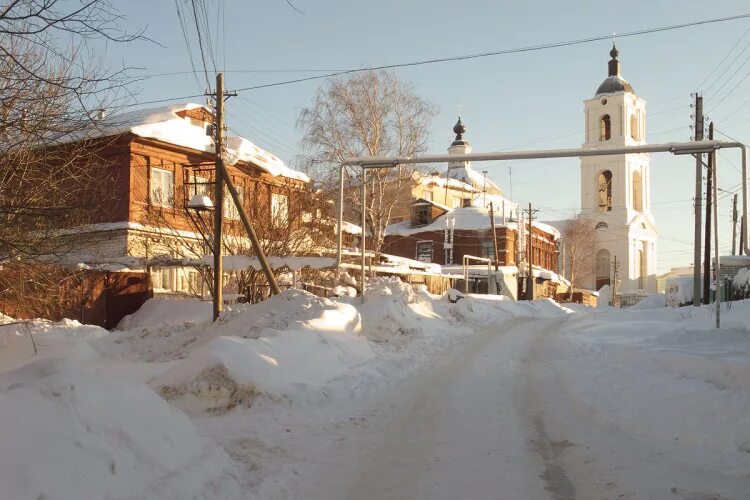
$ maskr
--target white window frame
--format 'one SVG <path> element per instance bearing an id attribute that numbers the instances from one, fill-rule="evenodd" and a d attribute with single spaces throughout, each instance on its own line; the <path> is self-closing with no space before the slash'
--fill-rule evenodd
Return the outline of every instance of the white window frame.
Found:
<path id="1" fill-rule="evenodd" d="M 156 167 L 151 167 L 150 190 L 150 199 L 151 205 L 172 208 L 174 207 L 174 172 L 170 170 Z M 166 187 L 164 184 L 167 180 L 171 181 Z M 164 198 L 165 190 L 167 195 L 165 200 Z"/>

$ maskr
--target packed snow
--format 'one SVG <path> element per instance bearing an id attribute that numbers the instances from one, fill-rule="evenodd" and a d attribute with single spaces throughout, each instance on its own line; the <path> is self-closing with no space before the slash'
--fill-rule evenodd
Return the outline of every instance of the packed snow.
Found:
<path id="1" fill-rule="evenodd" d="M 359 498 L 489 498 L 504 490 L 507 498 L 744 498 L 750 489 L 750 301 L 736 302 L 722 312 L 722 329 L 713 329 L 712 307 L 666 308 L 663 296 L 652 296 L 631 310 L 560 305 L 547 299 L 519 303 L 500 296 L 450 294 L 435 296 L 391 277 L 369 280 L 364 301 L 359 297 L 321 298 L 300 290 L 289 290 L 262 303 L 231 305 L 216 322 L 210 322 L 210 304 L 194 300 L 151 300 L 111 332 L 68 320 L 57 322 L 0 320 L 0 388 L 0 483 L 7 498 Z"/>

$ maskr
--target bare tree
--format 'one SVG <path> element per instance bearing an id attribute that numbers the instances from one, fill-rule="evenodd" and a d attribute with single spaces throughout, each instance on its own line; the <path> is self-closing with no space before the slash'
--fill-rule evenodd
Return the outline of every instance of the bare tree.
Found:
<path id="1" fill-rule="evenodd" d="M 594 272 L 595 230 L 592 221 L 581 214 L 577 214 L 567 222 L 562 237 L 564 247 L 565 263 L 571 283 L 571 294 L 573 287 L 582 288 L 584 284 L 593 276 Z"/>
<path id="2" fill-rule="evenodd" d="M 1 300 L 23 299 L 30 287 L 48 291 L 48 301 L 66 277 L 49 272 L 48 265 L 58 263 L 77 243 L 71 238 L 59 238 L 60 230 L 101 220 L 101 214 L 117 206 L 118 200 L 113 199 L 116 180 L 101 153 L 108 146 L 108 141 L 94 138 L 100 134 L 95 110 L 121 104 L 129 97 L 125 70 L 108 71 L 90 45 L 96 40 L 126 42 L 138 38 L 141 34 L 129 35 L 118 29 L 118 16 L 107 0 L 89 0 L 81 2 L 65 2 L 58 0 L 10 0 L 0 7 L 0 258 L 5 272 L 0 278 Z"/>
<path id="3" fill-rule="evenodd" d="M 413 155 L 426 151 L 430 122 L 435 113 L 434 107 L 416 95 L 411 85 L 399 81 L 393 73 L 370 71 L 356 74 L 348 78 L 331 80 L 316 92 L 312 106 L 301 111 L 297 124 L 304 132 L 302 143 L 308 153 L 302 159 L 310 175 L 319 178 L 330 190 L 338 174 L 338 167 L 344 159 L 360 155 Z M 365 209 L 367 224 L 376 251 L 382 246 L 384 231 L 395 205 L 410 197 L 414 179 L 412 167 L 403 166 L 396 169 L 370 169 L 367 174 L 368 199 Z M 361 182 L 359 173 L 346 176 L 347 200 L 356 210 L 347 216 L 358 223 L 357 210 L 361 215 L 362 205 L 358 187 Z"/>

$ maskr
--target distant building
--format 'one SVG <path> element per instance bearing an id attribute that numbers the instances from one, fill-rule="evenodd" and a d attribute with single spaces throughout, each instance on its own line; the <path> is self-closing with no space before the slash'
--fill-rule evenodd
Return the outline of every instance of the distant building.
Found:
<path id="1" fill-rule="evenodd" d="M 455 266 L 452 272 L 459 272 L 465 255 L 480 257 L 495 260 L 489 205 L 493 204 L 495 229 L 498 252 L 497 264 L 513 275 L 514 284 L 520 267 L 524 267 L 528 254 L 528 240 L 532 238 L 532 261 L 540 291 L 545 288 L 544 282 L 557 279 L 558 259 L 557 244 L 560 234 L 554 227 L 535 221 L 532 227 L 522 221 L 518 221 L 519 211 L 517 205 L 502 196 L 502 190 L 495 184 L 473 170 L 469 161 L 449 162 L 448 174 L 455 177 L 431 177 L 438 186 L 443 182 L 449 182 L 459 187 L 463 184 L 467 196 L 460 205 L 448 206 L 431 196 L 414 198 L 409 206 L 408 218 L 387 226 L 382 252 L 421 261 L 439 264 L 445 269 Z M 462 137 L 466 129 L 460 119 L 454 128 L 456 139 L 449 148 L 449 154 L 464 154 L 471 151 L 471 145 Z M 536 293 L 538 297 L 546 294 L 541 291 Z M 512 296 L 517 297 L 514 289 Z"/>

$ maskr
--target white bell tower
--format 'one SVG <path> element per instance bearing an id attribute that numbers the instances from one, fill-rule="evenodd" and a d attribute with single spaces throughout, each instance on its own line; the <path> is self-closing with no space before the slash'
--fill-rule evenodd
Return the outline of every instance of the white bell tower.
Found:
<path id="1" fill-rule="evenodd" d="M 594 263 L 595 267 L 590 286 L 597 290 L 606 284 L 614 285 L 615 259 L 617 263 L 618 290 L 623 293 L 640 291 L 655 292 L 656 243 L 657 235 L 654 220 L 650 210 L 651 201 L 650 180 L 650 159 L 648 154 L 630 154 L 581 158 L 581 214 L 591 220 L 596 228 Z M 637 96 L 629 83 L 621 77 L 617 49 L 613 44 L 608 65 L 608 76 L 598 88 L 594 97 L 585 101 L 585 141 L 582 148 L 591 149 L 646 144 L 646 102 Z"/>

